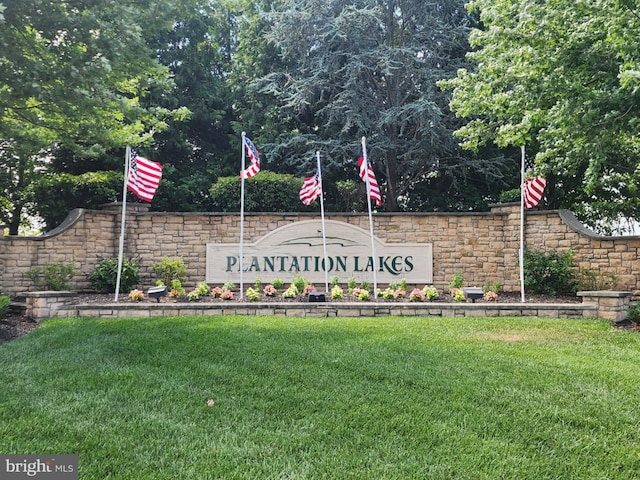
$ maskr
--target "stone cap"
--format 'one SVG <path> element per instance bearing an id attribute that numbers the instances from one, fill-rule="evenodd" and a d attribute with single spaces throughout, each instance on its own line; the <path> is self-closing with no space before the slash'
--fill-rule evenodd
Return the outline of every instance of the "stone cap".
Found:
<path id="1" fill-rule="evenodd" d="M 632 296 L 634 292 L 628 291 L 614 291 L 601 290 L 597 291 L 580 291 L 575 294 L 581 297 L 589 296 L 594 297 L 617 298 L 622 298 Z"/>

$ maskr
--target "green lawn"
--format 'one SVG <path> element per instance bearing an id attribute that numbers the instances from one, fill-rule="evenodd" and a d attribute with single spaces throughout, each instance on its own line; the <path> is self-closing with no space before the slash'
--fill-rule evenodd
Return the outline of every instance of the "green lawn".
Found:
<path id="1" fill-rule="evenodd" d="M 0 454 L 78 453 L 81 479 L 520 479 L 640 479 L 640 334 L 613 329 L 607 321 L 516 318 L 479 319 L 461 318 L 355 318 L 309 319 L 278 317 L 215 317 L 136 319 L 50 319 L 32 334 L 0 346 Z"/>

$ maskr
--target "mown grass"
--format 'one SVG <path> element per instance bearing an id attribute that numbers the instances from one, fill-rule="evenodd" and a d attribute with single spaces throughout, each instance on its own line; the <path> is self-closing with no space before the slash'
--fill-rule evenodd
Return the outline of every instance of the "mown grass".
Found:
<path id="1" fill-rule="evenodd" d="M 78 453 L 81 479 L 100 479 L 615 479 L 640 477 L 640 335 L 617 330 L 603 321 L 549 320 L 526 318 L 473 319 L 465 318 L 407 318 L 309 319 L 274 317 L 191 317 L 140 319 L 50 319 L 32 334 L 0 346 L 0 453 Z"/>

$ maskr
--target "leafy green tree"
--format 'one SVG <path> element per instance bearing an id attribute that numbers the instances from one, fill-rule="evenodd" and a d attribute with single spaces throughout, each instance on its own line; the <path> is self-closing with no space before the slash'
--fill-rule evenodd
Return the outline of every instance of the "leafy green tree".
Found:
<path id="1" fill-rule="evenodd" d="M 167 118 L 185 116 L 185 109 L 149 108 L 141 104 L 141 99 L 152 90 L 168 90 L 172 87 L 168 70 L 159 64 L 152 51 L 147 47 L 146 38 L 172 26 L 177 7 L 182 8 L 192 2 L 133 0 L 118 2 L 104 2 L 100 0 L 68 1 L 29 0 L 11 2 L 3 12 L 4 22 L 0 34 L 0 137 L 3 141 L 0 152 L 9 172 L 0 179 L 0 195 L 11 204 L 9 216 L 10 233 L 15 234 L 26 206 L 24 198 L 34 180 L 47 166 L 52 147 L 58 144 L 87 159 L 114 147 L 148 142 L 155 132 L 165 129 Z"/>
<path id="2" fill-rule="evenodd" d="M 502 147 L 526 145 L 529 153 L 534 156 L 539 170 L 549 181 L 546 197 L 548 207 L 572 209 L 587 223 L 595 227 L 603 216 L 612 219 L 621 216 L 640 218 L 640 197 L 637 192 L 640 179 L 639 159 L 640 91 L 638 81 L 640 42 L 637 32 L 640 27 L 640 13 L 634 2 L 595 0 L 584 2 L 539 2 L 532 0 L 474 0 L 469 3 L 470 10 L 479 13 L 482 27 L 472 30 L 469 41 L 475 49 L 469 56 L 476 68 L 460 69 L 456 78 L 442 83 L 445 88 L 453 89 L 452 110 L 469 121 L 456 132 L 466 148 L 474 150 L 491 143 Z"/>
<path id="3" fill-rule="evenodd" d="M 357 178 L 356 160 L 360 155 L 360 137 L 366 136 L 369 157 L 385 192 L 385 209 L 391 211 L 403 208 L 435 208 L 448 202 L 434 202 L 429 193 L 438 190 L 426 187 L 442 182 L 449 185 L 439 189 L 441 196 L 450 196 L 452 190 L 457 190 L 459 201 L 467 207 L 463 192 L 469 184 L 464 178 L 475 178 L 479 184 L 504 183 L 507 172 L 500 158 L 489 159 L 463 154 L 450 133 L 462 124 L 448 111 L 449 96 L 437 88 L 437 80 L 454 76 L 457 69 L 466 66 L 467 36 L 474 19 L 464 12 L 462 0 L 426 3 L 415 0 L 369 0 L 364 2 L 288 0 L 276 11 L 270 13 L 274 25 L 267 33 L 267 39 L 279 50 L 286 63 L 256 83 L 262 93 L 273 95 L 280 107 L 281 115 L 293 119 L 292 128 L 270 149 L 273 162 L 300 175 L 316 149 L 325 152 L 325 179 Z M 459 178 L 459 182 L 451 182 L 448 175 Z"/>

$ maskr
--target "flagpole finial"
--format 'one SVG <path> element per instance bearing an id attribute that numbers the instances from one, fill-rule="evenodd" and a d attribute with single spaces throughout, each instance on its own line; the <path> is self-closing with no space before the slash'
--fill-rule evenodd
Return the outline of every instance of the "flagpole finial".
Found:
<path id="1" fill-rule="evenodd" d="M 246 136 L 246 132 L 244 131 L 242 131 L 241 136 L 244 137 Z"/>

